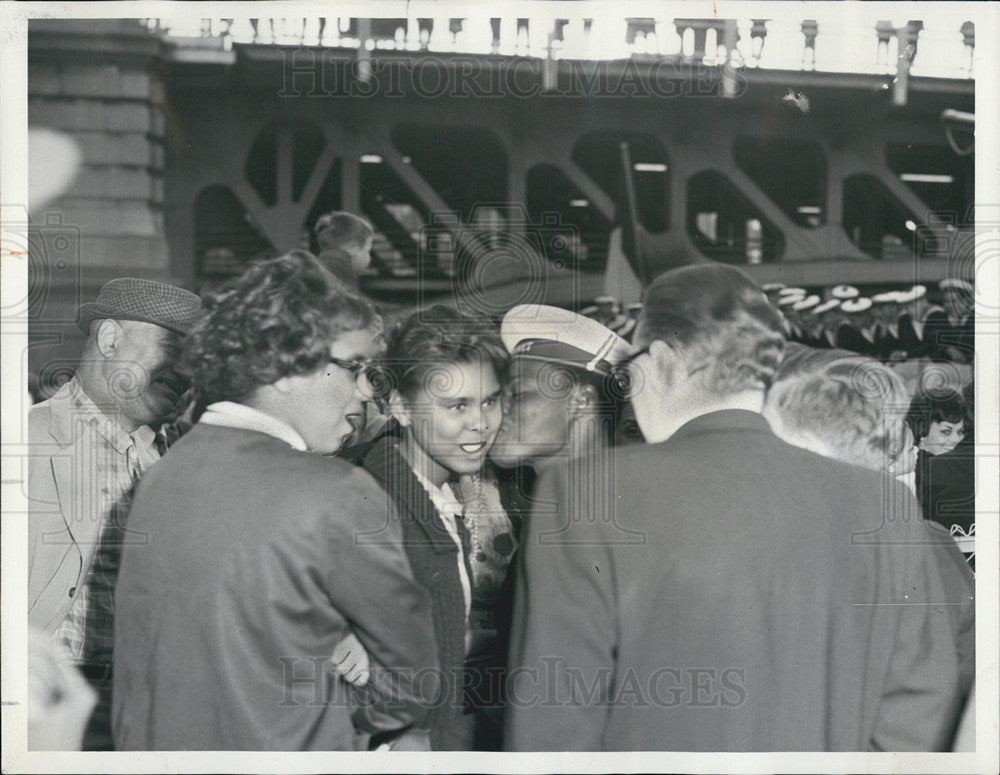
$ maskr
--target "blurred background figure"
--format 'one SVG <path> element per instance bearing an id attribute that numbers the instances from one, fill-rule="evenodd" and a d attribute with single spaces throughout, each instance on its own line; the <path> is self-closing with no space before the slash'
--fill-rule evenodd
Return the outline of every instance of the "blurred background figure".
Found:
<path id="1" fill-rule="evenodd" d="M 367 221 L 351 213 L 344 211 L 333 211 L 322 216 L 318 219 L 314 229 L 319 247 L 319 260 L 346 287 L 356 293 L 359 289 L 359 279 L 368 269 L 371 264 L 371 251 L 373 243 L 373 229 Z"/>
<path id="2" fill-rule="evenodd" d="M 63 661 L 49 638 L 36 626 L 28 626 L 28 749 L 34 751 L 72 751 L 81 749 L 85 727 L 97 702 L 97 692 L 90 686 L 76 667 Z"/>
<path id="3" fill-rule="evenodd" d="M 845 315 L 844 324 L 839 327 L 837 333 L 837 347 L 871 357 L 877 357 L 877 351 L 874 332 L 874 321 L 872 315 L 873 302 L 870 298 L 860 296 L 841 302 L 840 309 Z"/>
<path id="4" fill-rule="evenodd" d="M 34 217 L 47 205 L 69 189 L 79 172 L 82 156 L 79 146 L 75 140 L 66 133 L 40 127 L 29 129 L 28 136 L 29 211 Z"/>
<path id="5" fill-rule="evenodd" d="M 943 294 L 943 308 L 935 308 L 928 313 L 926 321 L 933 347 L 933 356 L 939 360 L 946 360 L 958 363 L 972 363 L 975 350 L 974 288 L 971 282 L 957 278 L 948 278 L 939 282 L 939 287 Z"/>

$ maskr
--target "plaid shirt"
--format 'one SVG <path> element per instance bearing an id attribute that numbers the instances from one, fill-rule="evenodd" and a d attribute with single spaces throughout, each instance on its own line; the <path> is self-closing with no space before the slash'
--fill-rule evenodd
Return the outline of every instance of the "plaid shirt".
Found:
<path id="1" fill-rule="evenodd" d="M 91 442 L 86 446 L 95 453 L 89 460 L 91 467 L 89 471 L 79 471 L 79 475 L 95 477 L 97 486 L 92 490 L 99 500 L 94 506 L 102 521 L 100 542 L 91 565 L 57 634 L 57 641 L 70 659 L 78 663 L 110 664 L 113 644 L 113 593 L 122 544 L 142 540 L 142 536 L 133 536 L 125 529 L 125 519 L 135 484 L 141 472 L 160 457 L 154 446 L 155 432 L 145 425 L 130 434 L 123 429 L 116 418 L 103 413 L 76 384 L 71 385 L 73 410 L 83 422 Z"/>

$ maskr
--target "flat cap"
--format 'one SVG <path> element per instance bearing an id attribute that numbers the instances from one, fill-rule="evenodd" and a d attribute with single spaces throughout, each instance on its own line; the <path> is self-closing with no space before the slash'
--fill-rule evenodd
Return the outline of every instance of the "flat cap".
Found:
<path id="1" fill-rule="evenodd" d="M 95 302 L 84 303 L 78 308 L 77 325 L 85 334 L 89 334 L 91 323 L 95 320 L 109 318 L 119 320 L 130 320 L 150 323 L 182 335 L 187 334 L 204 313 L 199 297 L 194 293 L 170 284 L 145 279 L 125 277 L 111 280 L 102 287 Z"/>

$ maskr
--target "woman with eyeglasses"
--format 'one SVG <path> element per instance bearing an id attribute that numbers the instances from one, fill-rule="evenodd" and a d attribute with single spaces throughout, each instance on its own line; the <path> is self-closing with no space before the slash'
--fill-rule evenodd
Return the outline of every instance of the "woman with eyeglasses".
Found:
<path id="1" fill-rule="evenodd" d="M 437 660 L 429 597 L 412 576 L 396 514 L 371 475 L 333 456 L 368 394 L 364 364 L 378 351 L 372 306 L 344 289 L 308 252 L 297 251 L 252 265 L 239 277 L 206 299 L 208 313 L 183 346 L 196 397 L 207 407 L 197 423 L 141 480 L 129 517 L 128 532 L 139 539 L 125 546 L 116 594 L 114 733 L 118 750 L 355 750 L 360 731 L 397 748 L 421 743 L 409 730 L 420 724 L 434 695 Z M 349 703 L 348 677 L 329 670 L 338 645 L 356 635 L 373 665 L 364 704 Z M 358 540 L 374 523 L 383 526 L 375 540 Z"/>
<path id="2" fill-rule="evenodd" d="M 434 627 L 442 669 L 442 694 L 427 719 L 433 750 L 472 750 L 484 737 L 485 714 L 466 711 L 465 684 L 476 680 L 465 673 L 489 662 L 489 654 L 497 652 L 494 604 L 500 593 L 515 546 L 514 532 L 493 483 L 484 473 L 485 459 L 501 421 L 501 386 L 508 359 L 496 327 L 488 320 L 467 316 L 442 305 L 416 311 L 400 321 L 389 334 L 387 351 L 379 366 L 379 392 L 400 432 L 379 438 L 362 463 L 391 496 L 403 523 L 404 543 L 415 577 L 431 595 Z"/>

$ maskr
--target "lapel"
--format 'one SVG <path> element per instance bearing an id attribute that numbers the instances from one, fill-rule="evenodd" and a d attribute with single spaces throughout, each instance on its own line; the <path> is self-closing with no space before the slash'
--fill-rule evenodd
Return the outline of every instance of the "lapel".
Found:
<path id="1" fill-rule="evenodd" d="M 370 472 L 394 500 L 404 527 L 404 540 L 412 528 L 417 529 L 427 543 L 438 553 L 456 553 L 458 548 L 425 490 L 400 452 L 396 439 L 385 437 L 376 442 L 364 460 L 363 467 Z"/>

